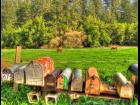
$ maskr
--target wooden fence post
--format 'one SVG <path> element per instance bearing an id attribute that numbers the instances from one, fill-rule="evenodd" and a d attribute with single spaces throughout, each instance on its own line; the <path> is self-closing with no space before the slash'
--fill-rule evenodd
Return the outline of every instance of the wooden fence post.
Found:
<path id="1" fill-rule="evenodd" d="M 17 46 L 16 49 L 15 60 L 15 64 L 17 64 L 21 63 L 21 46 Z M 13 81 L 13 91 L 17 91 L 18 89 L 18 84 Z"/>
<path id="2" fill-rule="evenodd" d="M 17 64 L 21 63 L 21 46 L 17 46 L 16 51 L 15 60 L 16 65 Z"/>

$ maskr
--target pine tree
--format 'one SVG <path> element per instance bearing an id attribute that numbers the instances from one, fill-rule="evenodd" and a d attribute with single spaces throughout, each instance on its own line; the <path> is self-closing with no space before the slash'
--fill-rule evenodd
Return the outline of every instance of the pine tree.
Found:
<path id="1" fill-rule="evenodd" d="M 94 0 L 95 12 L 96 17 L 97 17 L 102 20 L 103 18 L 103 14 L 105 10 L 103 4 L 104 3 L 100 0 Z"/>
<path id="2" fill-rule="evenodd" d="M 131 4 L 130 0 L 122 0 L 121 5 L 122 10 L 121 15 L 121 22 L 128 22 L 128 23 L 132 22 L 132 15 Z"/>

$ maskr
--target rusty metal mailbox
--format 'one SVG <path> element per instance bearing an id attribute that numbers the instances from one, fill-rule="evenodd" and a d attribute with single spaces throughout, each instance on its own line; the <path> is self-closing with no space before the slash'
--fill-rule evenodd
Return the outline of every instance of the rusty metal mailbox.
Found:
<path id="1" fill-rule="evenodd" d="M 68 90 L 70 79 L 71 78 L 72 70 L 70 68 L 66 68 L 59 76 L 57 80 L 57 89 L 61 89 Z"/>
<path id="2" fill-rule="evenodd" d="M 90 67 L 87 72 L 86 79 L 85 93 L 88 95 L 89 94 L 101 95 L 100 94 L 101 82 L 98 74 L 96 68 L 92 67 Z"/>
<path id="3" fill-rule="evenodd" d="M 138 76 L 138 64 L 133 64 L 129 66 L 128 71 L 129 71 L 134 75 Z"/>
<path id="4" fill-rule="evenodd" d="M 133 84 L 137 85 L 138 83 L 138 64 L 133 64 L 129 66 L 128 70 L 131 74 L 131 80 Z"/>
<path id="5" fill-rule="evenodd" d="M 72 75 L 71 89 L 71 91 L 77 91 L 82 92 L 83 90 L 83 82 L 82 71 L 80 69 L 76 69 Z"/>
<path id="6" fill-rule="evenodd" d="M 134 87 L 131 82 L 127 80 L 125 76 L 121 73 L 116 73 L 114 76 L 114 84 L 117 89 L 117 92 L 121 98 L 133 98 L 134 92 Z"/>
<path id="7" fill-rule="evenodd" d="M 19 68 L 19 67 L 23 66 L 20 64 L 16 64 L 12 66 L 7 68 L 4 68 L 2 75 L 2 81 L 13 81 L 14 79 L 14 74 Z"/>
<path id="8" fill-rule="evenodd" d="M 129 66 L 128 71 L 130 72 L 131 76 L 131 80 L 132 84 L 134 84 L 135 89 L 135 93 L 138 93 L 138 64 L 133 64 Z"/>
<path id="9" fill-rule="evenodd" d="M 18 84 L 24 84 L 25 82 L 25 75 L 26 65 L 22 66 L 18 69 L 20 70 L 16 70 L 18 71 L 14 73 L 14 82 Z"/>
<path id="10" fill-rule="evenodd" d="M 37 60 L 34 60 L 32 61 L 27 65 L 25 75 L 26 73 L 26 85 L 36 86 L 40 86 L 43 87 L 44 85 L 44 80 L 47 74 L 51 74 L 53 72 L 54 68 L 54 64 L 52 59 L 48 57 L 44 57 Z"/>
<path id="11" fill-rule="evenodd" d="M 48 74 L 45 78 L 45 88 L 48 90 L 55 91 L 56 89 L 57 83 L 57 79 L 61 72 L 62 72 L 60 68 L 56 68 L 51 74 Z"/>

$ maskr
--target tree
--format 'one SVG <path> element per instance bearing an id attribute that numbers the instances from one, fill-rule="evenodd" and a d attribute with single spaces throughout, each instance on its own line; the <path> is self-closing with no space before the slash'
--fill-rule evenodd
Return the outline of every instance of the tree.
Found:
<path id="1" fill-rule="evenodd" d="M 133 0 L 133 3 L 131 5 L 131 22 L 137 22 L 138 20 L 138 0 Z"/>
<path id="2" fill-rule="evenodd" d="M 103 23 L 103 21 L 100 26 L 100 43 L 102 46 L 106 46 L 110 45 L 111 40 L 111 36 L 109 30 L 108 29 L 108 25 Z"/>
<path id="3" fill-rule="evenodd" d="M 87 35 L 87 46 L 90 47 L 96 47 L 100 46 L 99 40 L 100 36 L 99 26 L 100 24 L 100 20 L 92 16 L 88 16 L 84 25 L 84 28 Z"/>
<path id="4" fill-rule="evenodd" d="M 137 41 L 138 35 L 138 31 L 137 33 L 138 29 L 137 31 L 138 27 L 137 29 L 137 23 L 130 23 L 128 24 L 127 24 L 125 32 L 125 42 L 124 40 L 126 46 L 127 45 L 137 45 L 137 43 L 138 39 Z"/>
<path id="5" fill-rule="evenodd" d="M 118 23 L 119 22 L 121 17 L 121 12 L 123 12 L 122 9 L 121 4 L 121 0 L 112 0 L 110 4 L 109 9 L 112 19 L 113 20 L 115 21 L 116 19 Z"/>
<path id="6" fill-rule="evenodd" d="M 20 27 L 25 24 L 25 22 L 29 20 L 31 17 L 31 12 L 30 8 L 31 8 L 29 4 L 24 4 L 26 5 L 22 5 L 18 8 L 16 12 L 17 18 L 17 22 L 16 23 L 17 27 Z"/>
<path id="7" fill-rule="evenodd" d="M 17 46 L 18 44 L 19 46 L 19 39 L 20 37 L 18 33 L 20 30 L 21 29 L 15 29 L 12 25 L 8 25 L 2 30 L 1 37 L 1 47 L 4 48 L 12 48 Z"/>
<path id="8" fill-rule="evenodd" d="M 48 44 L 50 40 L 52 37 L 52 35 L 49 31 L 48 27 L 45 26 L 45 22 L 42 16 L 38 16 L 36 17 L 35 18 L 35 19 L 27 21 L 26 24 L 25 23 L 22 27 L 22 31 L 19 33 L 21 36 L 21 37 L 20 41 L 23 46 L 26 47 L 33 48 L 31 47 L 38 48 L 44 44 Z"/>
<path id="9" fill-rule="evenodd" d="M 132 17 L 131 4 L 130 0 L 122 0 L 121 5 L 122 10 L 121 15 L 121 22 L 125 22 L 130 23 L 132 22 Z"/>
<path id="10" fill-rule="evenodd" d="M 9 24 L 10 25 L 14 25 L 16 21 L 16 13 L 15 15 L 16 7 L 15 2 L 10 0 L 1 0 L 1 29 L 3 29 Z"/>
<path id="11" fill-rule="evenodd" d="M 110 30 L 111 40 L 112 38 L 111 44 L 117 44 L 122 45 L 125 38 L 125 34 L 126 24 L 116 23 L 111 25 L 110 26 Z"/>
<path id="12" fill-rule="evenodd" d="M 58 44 L 62 45 L 65 39 L 69 37 L 74 38 L 70 36 L 64 37 L 68 31 L 72 33 L 76 31 L 81 32 L 85 32 L 87 38 L 84 44 L 86 47 L 107 46 L 110 44 L 128 45 L 136 45 L 138 41 L 138 31 L 137 27 L 138 15 L 138 0 L 133 0 L 132 4 L 129 0 L 1 0 L 1 28 L 2 38 L 1 42 L 3 47 L 14 47 L 18 44 L 20 44 L 27 48 L 38 48 L 44 44 L 48 44 L 52 42 L 53 46 L 57 46 Z M 56 43 L 60 37 L 60 43 Z M 79 39 L 78 35 L 76 38 Z"/>
<path id="13" fill-rule="evenodd" d="M 103 14 L 105 10 L 104 11 L 104 7 L 103 4 L 101 0 L 94 0 L 95 11 L 95 15 L 100 19 L 103 20 Z"/>

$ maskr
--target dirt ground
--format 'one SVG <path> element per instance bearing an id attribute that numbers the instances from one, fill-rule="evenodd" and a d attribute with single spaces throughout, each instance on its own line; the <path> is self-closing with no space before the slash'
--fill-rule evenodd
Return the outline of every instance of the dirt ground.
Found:
<path id="1" fill-rule="evenodd" d="M 105 48 L 111 48 L 113 46 L 117 46 L 119 48 L 137 48 L 139 46 L 125 46 L 113 45 L 111 47 L 111 45 L 107 47 L 102 47 Z"/>
<path id="2" fill-rule="evenodd" d="M 133 48 L 131 47 L 137 48 L 137 46 L 118 46 L 118 48 Z"/>

